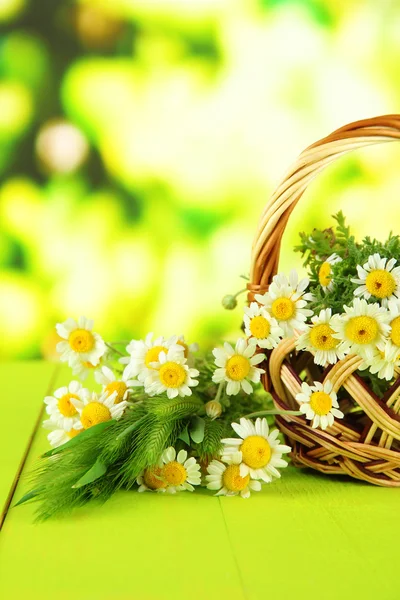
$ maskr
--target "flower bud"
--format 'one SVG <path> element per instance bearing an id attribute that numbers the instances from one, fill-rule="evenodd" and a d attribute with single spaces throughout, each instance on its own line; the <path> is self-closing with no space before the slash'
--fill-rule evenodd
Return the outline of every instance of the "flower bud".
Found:
<path id="1" fill-rule="evenodd" d="M 222 407 L 219 401 L 212 400 L 208 402 L 207 402 L 205 406 L 205 408 L 207 416 L 213 420 L 217 418 L 221 415 L 222 411 Z"/>
<path id="2" fill-rule="evenodd" d="M 225 309 L 229 310 L 233 310 L 237 305 L 237 300 L 235 296 L 230 294 L 225 296 L 222 300 L 222 304 Z"/>

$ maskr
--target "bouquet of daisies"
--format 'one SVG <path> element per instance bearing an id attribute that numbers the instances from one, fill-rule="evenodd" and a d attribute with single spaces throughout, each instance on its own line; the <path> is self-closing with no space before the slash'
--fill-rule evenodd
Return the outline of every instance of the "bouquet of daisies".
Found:
<path id="1" fill-rule="evenodd" d="M 318 380 L 331 366 L 351 354 L 358 373 L 379 396 L 384 395 L 400 373 L 400 237 L 391 235 L 385 245 L 368 237 L 357 243 L 339 212 L 335 228 L 301 235 L 301 244 L 295 249 L 302 253 L 309 277 L 300 279 L 294 270 L 288 277 L 277 274 L 265 294 L 258 294 L 243 313 L 244 338 L 207 353 L 200 353 L 196 344 L 189 345 L 182 336 L 153 338 L 151 333 L 143 340 L 133 340 L 128 343 L 107 343 L 93 329 L 93 322 L 82 317 L 77 321 L 70 319 L 56 326 L 62 340 L 57 347 L 61 360 L 68 363 L 77 379 L 45 398 L 47 417 L 44 423 L 52 449 L 43 456 L 35 474 L 33 488 L 19 503 L 34 499 L 39 502 L 38 517 L 44 519 L 92 500 L 104 501 L 121 488 L 136 488 L 141 492 L 172 493 L 195 490 L 196 486 L 203 485 L 219 494 L 248 496 L 281 475 L 279 470 L 287 465 L 284 455 L 290 452 L 290 447 L 282 443 L 277 429 L 270 430 L 272 415 L 282 412 L 274 409 L 271 396 L 265 392 L 262 382 L 271 352 L 286 339 L 295 340 L 296 353 L 311 356 L 315 367 L 315 380 L 311 386 L 304 381 L 295 399 L 299 410 L 283 412 L 302 416 L 315 428 L 328 429 L 349 410 L 347 399 L 336 394 L 330 381 L 323 384 Z M 94 393 L 82 385 L 90 372 L 102 390 Z M 224 298 L 224 308 L 235 308 L 237 295 Z"/>
<path id="2" fill-rule="evenodd" d="M 309 276 L 300 280 L 295 270 L 291 272 L 289 278 L 282 274 L 274 276 L 267 293 L 255 295 L 255 299 L 245 311 L 244 323 L 247 339 L 262 349 L 271 349 L 286 339 L 294 340 L 297 360 L 304 352 L 308 371 L 303 379 L 313 377 L 312 385 L 303 380 L 300 392 L 295 397 L 299 410 L 314 428 L 326 429 L 334 424 L 334 420 L 344 418 L 340 403 L 345 413 L 357 410 L 341 392 L 337 395 L 329 378 L 321 384 L 330 367 L 350 354 L 353 358 L 352 369 L 380 398 L 385 395 L 400 375 L 400 237 L 391 235 L 385 244 L 366 236 L 361 243 L 356 241 L 345 221 L 343 213 L 334 216 L 337 226 L 321 231 L 316 229 L 310 234 L 300 233 L 301 243 L 294 249 L 302 254 Z M 224 303 L 227 308 L 235 308 L 237 296 L 227 296 Z M 315 366 L 310 370 L 308 359 L 310 355 Z"/>
<path id="3" fill-rule="evenodd" d="M 400 237 L 391 235 L 385 244 L 366 236 L 361 243 L 355 240 L 345 222 L 343 213 L 334 216 L 336 227 L 321 231 L 316 229 L 310 234 L 301 234 L 301 243 L 294 249 L 304 256 L 304 266 L 308 269 L 309 277 L 300 280 L 293 270 L 288 280 L 282 273 L 275 276 L 266 294 L 254 296 L 257 302 L 250 305 L 254 321 L 248 326 L 248 333 L 252 332 L 257 344 L 263 343 L 256 336 L 264 334 L 259 327 L 261 317 L 270 323 L 270 328 L 279 326 L 283 338 L 294 338 L 297 357 L 304 353 L 312 357 L 315 369 L 308 368 L 308 377 L 314 373 L 313 385 L 303 381 L 300 392 L 295 397 L 299 410 L 314 428 L 326 429 L 334 424 L 334 418 L 341 419 L 347 412 L 356 411 L 356 407 L 350 405 L 342 390 L 338 397 L 329 378 L 323 385 L 319 380 L 324 379 L 330 367 L 351 354 L 355 374 L 362 378 L 379 398 L 386 394 L 400 374 Z M 341 400 L 344 413 L 340 408 Z"/>
<path id="4" fill-rule="evenodd" d="M 308 306 L 313 314 L 309 322 L 302 327 L 297 342 L 297 349 L 313 352 L 315 364 L 327 367 L 350 354 L 358 358 L 358 374 L 365 379 L 378 396 L 383 396 L 400 373 L 400 237 L 391 235 L 384 244 L 367 236 L 361 243 L 356 242 L 345 222 L 343 214 L 335 215 L 336 227 L 322 231 L 314 230 L 311 235 L 301 234 L 301 244 L 296 248 L 305 258 L 305 266 L 309 269 L 310 281 L 309 290 L 312 296 Z"/>
<path id="5" fill-rule="evenodd" d="M 75 379 L 44 399 L 48 418 L 42 424 L 49 431 L 48 439 L 52 448 L 42 457 L 34 477 L 34 487 L 19 503 L 34 499 L 39 502 L 38 517 L 44 519 L 66 511 L 94 499 L 105 502 L 117 489 L 136 487 L 139 492 L 173 493 L 193 490 L 201 484 L 218 494 L 249 496 L 251 491 L 259 491 L 262 485 L 280 477 L 280 470 L 288 464 L 282 457 L 290 451 L 289 447 L 281 443 L 277 429 L 271 431 L 266 417 L 275 413 L 270 397 L 260 383 L 265 355 L 259 348 L 269 348 L 278 342 L 280 329 L 274 327 L 264 344 L 258 346 L 255 340 L 240 338 L 234 346 L 227 343 L 207 354 L 200 353 L 196 344 L 187 344 L 183 336 L 154 338 L 150 332 L 144 340 L 133 340 L 128 343 L 106 343 L 99 334 L 93 331 L 93 321 L 82 317 L 77 321 L 70 319 L 55 326 L 61 339 L 57 346 L 61 361 L 69 363 Z M 102 390 L 93 392 L 83 385 L 90 372 Z"/>

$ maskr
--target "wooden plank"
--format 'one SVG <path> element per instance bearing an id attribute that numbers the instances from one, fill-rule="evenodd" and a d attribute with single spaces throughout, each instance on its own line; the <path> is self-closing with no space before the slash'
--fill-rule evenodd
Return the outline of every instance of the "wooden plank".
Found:
<path id="1" fill-rule="evenodd" d="M 0 530 L 2 525 L 14 492 L 17 481 L 32 442 L 34 432 L 38 425 L 43 405 L 42 403 L 43 397 L 48 390 L 53 375 L 56 369 L 54 364 L 35 361 L 4 363 L 0 364 L 0 378 L 2 390 L 0 399 L 3 430 L 0 440 Z"/>
<path id="2" fill-rule="evenodd" d="M 122 491 L 104 506 L 88 506 L 63 519 L 33 525 L 34 504 L 10 509 L 2 532 L 0 570 L 0 597 L 14 596 L 45 600 L 82 600 L 125 600 L 136 598 L 143 600 L 228 598 L 234 600 L 263 600 L 268 597 L 293 598 L 312 600 L 352 600 L 356 598 L 392 600 L 398 596 L 397 570 L 386 563 L 400 534 L 397 516 L 399 490 L 374 487 L 360 482 L 329 477 L 288 467 L 280 481 L 266 486 L 249 500 L 238 498 L 215 498 L 205 491 L 173 497 Z M 39 404 L 49 373 L 41 365 L 28 369 L 19 365 L 13 369 L 4 369 L 3 378 L 13 376 L 15 381 L 26 382 L 21 398 L 35 391 Z M 35 460 L 47 447 L 46 432 L 38 429 L 15 498 L 19 499 L 27 490 L 26 473 L 33 467 Z M 21 437 L 7 430 L 7 439 L 3 439 L 2 454 L 14 451 L 14 441 L 21 448 Z M 28 421 L 26 412 L 21 412 L 24 427 Z M 14 413 L 7 413 L 9 423 L 16 423 L 10 419 Z M 62 385 L 67 379 L 63 377 L 56 385 Z"/>
<path id="3" fill-rule="evenodd" d="M 77 510 L 71 516 L 37 525 L 33 524 L 34 503 L 9 509 L 2 532 L 0 570 L 0 597 L 13 597 L 47 600 L 92 600 L 130 600 L 134 598 L 145 600 L 227 597 L 231 600 L 244 600 L 240 572 L 233 554 L 221 509 L 221 503 L 206 491 L 192 494 L 186 493 L 168 497 L 149 493 L 141 494 L 134 491 L 119 493 L 103 506 L 91 505 Z M 38 430 L 21 479 L 14 496 L 16 502 L 28 489 L 26 475 L 33 468 L 36 458 L 48 448 L 45 430 Z"/>
<path id="4" fill-rule="evenodd" d="M 279 594 L 282 599 L 291 598 L 313 600 L 352 600 L 360 598 L 367 600 L 392 600 L 399 597 L 397 570 L 387 562 L 388 557 L 393 555 L 400 532 L 398 513 L 400 490 L 380 488 L 348 479 L 332 478 L 310 471 L 301 471 L 289 466 L 281 480 L 263 487 L 262 493 L 255 493 L 246 503 L 240 498 L 222 498 L 224 516 L 234 552 L 240 567 L 246 598 L 250 600 L 261 600 Z"/>

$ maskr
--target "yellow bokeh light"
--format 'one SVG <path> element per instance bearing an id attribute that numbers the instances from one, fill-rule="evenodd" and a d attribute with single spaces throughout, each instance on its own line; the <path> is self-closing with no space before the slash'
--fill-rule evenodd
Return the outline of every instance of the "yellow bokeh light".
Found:
<path id="1" fill-rule="evenodd" d="M 40 350 L 40 341 L 44 333 L 46 320 L 49 319 L 44 310 L 45 298 L 40 288 L 34 281 L 30 280 L 23 274 L 10 272 L 3 272 L 0 276 L 0 358 L 25 357 L 39 356 Z"/>
<path id="2" fill-rule="evenodd" d="M 25 8 L 27 4 L 27 0 L 0 0 L 0 22 L 6 22 L 11 20 L 18 16 Z"/>
<path id="3" fill-rule="evenodd" d="M 30 91 L 23 85 L 15 81 L 4 81 L 0 83 L 0 138 L 12 138 L 20 135 L 25 129 L 30 122 L 33 115 L 33 103 Z"/>
<path id="4" fill-rule="evenodd" d="M 42 200 L 42 194 L 40 188 L 32 181 L 27 178 L 20 177 L 7 180 L 0 189 L 0 219 L 5 229 L 9 232 L 28 243 L 33 240 L 37 239 L 38 233 L 41 229 L 41 221 L 43 217 L 44 208 Z"/>

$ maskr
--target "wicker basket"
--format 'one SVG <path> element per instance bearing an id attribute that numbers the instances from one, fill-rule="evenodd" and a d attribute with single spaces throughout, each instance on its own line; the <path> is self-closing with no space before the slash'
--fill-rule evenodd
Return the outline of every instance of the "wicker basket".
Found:
<path id="1" fill-rule="evenodd" d="M 343 387 L 348 399 L 341 402 L 341 408 L 345 415 L 343 420 L 337 421 L 325 431 L 312 429 L 303 416 L 278 416 L 275 420 L 293 449 L 292 458 L 297 467 L 310 467 L 327 474 L 338 475 L 343 474 L 381 486 L 400 488 L 400 376 L 384 397 L 378 398 L 355 373 L 362 362 L 356 355 L 349 355 L 332 367 L 324 369 L 314 364 L 312 355 L 306 352 L 296 353 L 294 339 L 284 340 L 270 354 L 264 382 L 265 389 L 271 392 L 277 410 L 299 409 L 294 397 L 300 392 L 301 380 L 300 375 L 305 373 L 309 381 L 331 380 L 336 392 Z M 252 251 L 252 264 L 248 298 L 252 302 L 256 293 L 265 293 L 273 277 L 277 272 L 281 239 L 290 214 L 310 183 L 319 172 L 341 155 L 364 146 L 400 139 L 400 115 L 387 115 L 349 124 L 309 147 L 301 154 L 267 204 L 259 224 Z M 346 414 L 346 407 L 354 406 L 355 402 L 362 410 Z"/>

